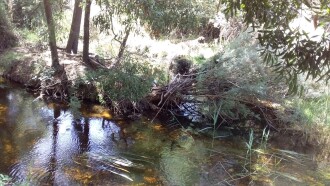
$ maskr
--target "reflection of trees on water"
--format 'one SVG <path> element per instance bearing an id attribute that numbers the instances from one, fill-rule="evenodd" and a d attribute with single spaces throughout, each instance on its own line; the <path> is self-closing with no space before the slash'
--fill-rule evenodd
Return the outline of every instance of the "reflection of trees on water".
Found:
<path id="1" fill-rule="evenodd" d="M 57 106 L 54 106 L 53 113 L 54 111 L 53 127 L 52 134 L 52 138 L 51 151 L 49 163 L 48 168 L 49 175 L 47 181 L 48 184 L 54 185 L 56 169 L 57 169 L 57 149 L 58 133 L 59 129 L 58 124 L 58 119 L 61 113 L 61 109 Z"/>
<path id="2" fill-rule="evenodd" d="M 19 155 L 15 139 L 13 133 L 15 126 L 8 123 L 8 106 L 10 103 L 10 99 L 9 101 L 8 96 L 11 92 L 6 89 L 0 89 L 0 107 L 2 108 L 0 112 L 0 158 L 1 156 L 0 172 L 8 172 L 7 168 L 12 165 Z"/>
<path id="3" fill-rule="evenodd" d="M 114 147 L 110 144 L 114 143 L 123 147 L 127 146 L 126 136 L 122 128 L 109 120 L 106 127 L 103 121 L 103 127 L 99 129 L 102 120 L 98 118 L 83 118 L 77 122 L 79 120 L 72 121 L 72 115 L 64 112 L 64 108 L 61 105 L 53 104 L 47 108 L 44 102 L 33 102 L 33 97 L 26 97 L 24 93 L 8 90 L 2 93 L 0 88 L 0 94 L 5 96 L 0 97 L 0 104 L 8 107 L 4 117 L 0 112 L 0 117 L 9 118 L 7 122 L 3 124 L 0 123 L 0 156 L 1 157 L 0 171 L 4 173 L 11 171 L 10 175 L 14 178 L 22 181 L 26 180 L 38 184 L 56 185 L 64 179 L 71 179 L 65 175 L 65 167 L 74 163 L 70 158 L 89 151 L 101 148 L 106 150 Z M 116 141 L 112 141 L 108 135 L 110 131 L 116 135 Z M 10 149 L 10 153 L 4 152 L 4 145 Z M 5 95 L 13 94 L 9 97 Z M 53 119 L 48 123 L 49 119 Z M 100 144 L 105 146 L 100 147 Z M 92 124 L 94 127 L 90 128 Z M 91 144 L 92 139 L 94 143 Z M 95 144 L 95 146 L 90 145 Z"/>
<path id="4" fill-rule="evenodd" d="M 89 149 L 90 141 L 89 143 L 90 124 L 90 120 L 89 118 L 88 118 L 81 119 L 76 119 L 76 120 L 72 122 L 74 128 L 75 136 L 77 137 L 78 143 L 78 150 L 79 154 L 89 151 L 90 147 Z"/>
<path id="5" fill-rule="evenodd" d="M 48 167 L 48 172 L 47 183 L 52 185 L 56 184 L 55 179 L 57 170 L 59 167 L 58 156 L 60 152 L 58 152 L 60 147 L 58 143 L 60 137 L 59 134 L 59 122 L 58 118 L 59 118 L 61 114 L 61 110 L 60 106 L 56 105 L 55 105 L 53 109 L 54 116 L 52 128 L 52 137 L 51 152 Z M 89 151 L 89 146 L 90 142 L 89 141 L 90 123 L 90 119 L 88 118 L 84 118 L 83 120 L 77 119 L 72 122 L 73 128 L 73 132 L 75 133 L 75 137 L 78 143 L 77 149 L 79 154 Z M 70 147 L 75 149 L 75 146 Z M 74 154 L 70 155 L 74 157 Z M 75 151 L 71 151 L 69 152 L 73 152 Z"/>
<path id="6" fill-rule="evenodd" d="M 125 132 L 124 131 L 125 127 L 123 126 L 121 126 L 115 125 L 120 128 L 119 129 L 118 131 L 114 131 L 114 130 L 110 128 L 113 127 L 112 122 L 111 120 L 108 120 L 104 118 L 102 120 L 102 129 L 105 130 L 108 128 L 110 129 L 111 135 L 111 140 L 117 145 L 124 146 L 126 148 L 128 147 L 128 143 L 127 138 L 128 138 Z M 117 135 L 119 136 L 116 136 Z"/>

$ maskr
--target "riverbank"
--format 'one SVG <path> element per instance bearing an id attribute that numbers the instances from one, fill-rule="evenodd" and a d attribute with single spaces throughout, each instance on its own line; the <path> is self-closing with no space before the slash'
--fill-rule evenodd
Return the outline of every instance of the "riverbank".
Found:
<path id="1" fill-rule="evenodd" d="M 17 89 L 1 81 L 0 86 L 0 115 L 0 153 L 1 157 L 0 172 L 0 184 L 31 184 L 35 185 L 52 184 L 62 185 L 67 184 L 80 185 L 89 184 L 102 185 L 107 184 L 123 186 L 132 185 L 199 185 L 203 186 L 220 184 L 243 185 L 253 184 L 270 186 L 287 184 L 292 185 L 326 185 L 330 184 L 328 164 L 313 160 L 311 152 L 305 154 L 283 149 L 269 141 L 262 146 L 258 137 L 254 136 L 253 145 L 250 149 L 246 146 L 246 139 L 241 136 L 233 136 L 216 140 L 200 135 L 194 135 L 188 130 L 180 129 L 172 130 L 167 128 L 165 123 L 159 120 L 152 122 L 150 118 L 142 118 L 133 122 L 124 120 L 115 120 L 107 110 L 98 105 L 87 104 L 82 106 L 81 115 L 77 120 L 72 109 L 55 103 L 49 104 L 39 101 L 21 89 Z M 55 121 L 54 115 L 58 117 Z"/>
<path id="2" fill-rule="evenodd" d="M 280 149 L 290 149 L 302 153 L 312 152 L 320 155 L 319 159 L 328 159 L 329 151 L 325 150 L 329 140 L 323 134 L 329 129 L 325 126 L 309 125 L 313 120 L 305 120 L 305 112 L 313 108 L 297 106 L 289 96 L 284 100 L 280 100 L 287 92 L 286 85 L 281 82 L 273 83 L 273 74 L 258 62 L 229 71 L 213 62 L 218 56 L 203 61 L 206 65 L 197 65 L 184 61 L 184 65 L 194 65 L 193 70 L 185 70 L 192 75 L 176 76 L 165 80 L 168 82 L 155 87 L 154 80 L 165 81 L 160 78 L 169 73 L 167 69 L 152 68 L 152 70 L 140 71 L 133 68 L 135 75 L 144 72 L 144 76 L 135 76 L 129 73 L 118 73 L 118 69 L 111 72 L 111 61 L 103 62 L 104 66 L 99 69 L 91 69 L 82 62 L 82 56 L 68 54 L 59 50 L 60 64 L 64 67 L 69 85 L 69 94 L 65 103 L 79 110 L 81 99 L 106 105 L 121 118 L 138 118 L 141 112 L 154 113 L 152 117 L 156 117 L 163 111 L 168 111 L 163 118 L 167 118 L 169 127 L 191 126 L 192 132 L 198 134 L 206 128 L 215 126 L 221 130 L 229 130 L 230 135 L 237 135 L 248 136 L 251 128 L 253 129 L 257 138 L 261 138 L 264 127 L 271 130 L 269 139 L 274 141 Z M 18 47 L 7 50 L 1 54 L 2 74 L 6 78 L 24 85 L 28 90 L 38 97 L 40 93 L 41 82 L 52 78 L 51 61 L 50 52 L 36 47 Z M 247 74 L 246 69 L 265 69 L 263 75 Z M 196 67 L 202 69 L 210 69 L 208 73 L 196 77 Z M 223 119 L 218 121 L 214 116 L 217 112 L 218 103 L 227 109 L 221 109 L 218 115 Z M 216 137 L 212 131 L 208 131 L 206 135 L 212 138 Z M 227 56 L 226 51 L 238 47 L 229 45 L 229 48 L 225 50 L 223 55 Z M 241 44 L 240 47 L 250 49 L 250 44 Z M 244 36 L 242 41 L 250 43 L 248 37 Z M 213 73 L 221 70 L 223 74 L 219 76 Z M 183 114 L 185 119 L 181 121 L 178 114 Z M 200 90 L 204 91 L 196 95 L 190 94 Z M 238 79 L 242 74 L 246 76 L 244 80 Z M 141 94 L 131 96 L 131 92 L 137 92 Z M 109 97 L 117 98 L 115 104 Z M 252 86 L 248 90 L 240 86 Z M 141 78 L 150 85 L 141 82 Z M 120 97 L 128 95 L 129 99 Z M 142 69 L 145 64 L 137 67 Z M 257 82 L 251 83 L 251 78 Z M 140 99 L 136 103 L 136 97 Z M 262 89 L 256 87 L 260 85 Z M 204 87 L 195 88 L 202 85 Z M 265 91 L 261 95 L 260 91 Z M 283 140 L 280 135 L 284 135 Z"/>
<path id="3" fill-rule="evenodd" d="M 314 159 L 321 161 L 328 161 L 330 152 L 328 147 L 330 143 L 328 135 L 330 118 L 328 114 L 330 101 L 326 86 L 320 82 L 316 83 L 308 80 L 303 82 L 307 89 L 305 94 L 301 97 L 289 94 L 287 84 L 282 80 L 277 78 L 270 68 L 263 64 L 257 50 L 257 44 L 251 37 L 250 33 L 242 33 L 239 37 L 227 45 L 212 57 L 206 59 L 201 56 L 197 58 L 182 56 L 176 58 L 177 64 L 181 64 L 181 68 L 172 64 L 170 58 L 163 63 L 159 53 L 154 56 L 146 52 L 142 55 L 138 55 L 128 47 L 128 57 L 123 60 L 123 65 L 116 69 L 111 68 L 111 60 L 99 59 L 100 65 L 96 68 L 91 68 L 82 63 L 81 55 L 75 55 L 67 54 L 59 50 L 60 63 L 65 70 L 68 82 L 68 96 L 65 101 L 67 105 L 78 110 L 83 100 L 100 103 L 110 108 L 117 118 L 123 118 L 138 119 L 145 110 L 154 120 L 157 116 L 163 120 L 164 125 L 170 128 L 183 128 L 193 135 L 200 135 L 215 139 L 233 136 L 241 136 L 248 142 L 251 138 L 250 134 L 253 130 L 254 147 L 266 140 L 276 148 L 312 155 Z M 41 82 L 52 78 L 50 53 L 47 48 L 43 49 L 36 47 L 21 47 L 9 49 L 1 55 L 2 71 L 5 77 L 21 84 L 30 90 L 37 98 L 40 94 Z M 96 56 L 90 57 L 97 60 Z M 201 48 L 205 45 L 201 44 Z"/>

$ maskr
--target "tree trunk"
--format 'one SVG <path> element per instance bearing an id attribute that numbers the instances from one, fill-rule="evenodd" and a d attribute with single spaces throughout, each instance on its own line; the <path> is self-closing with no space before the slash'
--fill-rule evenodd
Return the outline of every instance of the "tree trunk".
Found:
<path id="1" fill-rule="evenodd" d="M 89 56 L 89 28 L 90 16 L 91 0 L 86 0 L 85 10 L 84 25 L 84 33 L 83 50 L 83 60 L 85 63 L 90 65 Z"/>
<path id="2" fill-rule="evenodd" d="M 60 68 L 56 43 L 55 29 L 52 14 L 51 4 L 50 4 L 49 0 L 43 0 L 45 11 L 46 19 L 48 28 L 49 40 L 49 44 L 51 52 L 52 62 L 52 67 L 56 69 L 54 70 L 59 70 Z"/>
<path id="3" fill-rule="evenodd" d="M 77 54 L 78 46 L 78 42 L 80 30 L 81 21 L 82 13 L 82 9 L 80 6 L 81 0 L 75 0 L 74 10 L 73 15 L 69 37 L 66 48 L 66 52 L 71 54 L 71 50 L 74 54 Z"/>
<path id="4" fill-rule="evenodd" d="M 117 57 L 117 59 L 114 65 L 113 66 L 115 67 L 119 65 L 123 57 L 126 47 L 127 42 L 130 32 L 131 28 L 129 27 L 130 28 L 126 28 L 125 31 L 125 35 L 122 42 L 121 43 L 119 51 Z"/>

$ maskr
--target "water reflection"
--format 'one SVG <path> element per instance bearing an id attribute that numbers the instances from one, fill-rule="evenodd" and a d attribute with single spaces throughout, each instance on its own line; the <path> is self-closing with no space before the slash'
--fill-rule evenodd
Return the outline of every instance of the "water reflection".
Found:
<path id="1" fill-rule="evenodd" d="M 52 149 L 50 156 L 50 160 L 49 162 L 48 169 L 49 175 L 47 179 L 47 183 L 54 185 L 56 169 L 57 167 L 57 157 L 56 159 L 57 153 L 57 145 L 58 131 L 59 131 L 57 118 L 59 118 L 60 114 L 61 113 L 60 108 L 56 107 L 53 109 L 54 111 L 53 127 L 52 138 L 51 150 Z"/>
<path id="2" fill-rule="evenodd" d="M 70 110 L 58 104 L 48 104 L 38 101 L 23 91 L 0 88 L 0 174 L 9 174 L 15 181 L 30 185 L 169 185 L 194 185 L 239 184 L 246 185 L 252 180 L 241 180 L 246 152 L 246 146 L 241 138 L 213 141 L 207 138 L 193 136 L 186 130 L 167 131 L 160 123 L 152 123 L 146 118 L 129 124 L 124 121 L 114 119 L 107 109 L 98 106 L 84 105 L 81 117 L 74 117 Z M 289 181 L 285 177 L 298 172 L 301 180 L 306 181 L 303 177 L 310 179 L 321 178 L 329 181 L 320 180 L 320 183 L 329 183 L 330 170 L 326 168 L 322 169 L 322 175 L 313 175 L 317 167 L 299 165 L 293 166 L 292 162 L 285 164 L 280 162 L 278 171 L 271 167 L 271 172 L 276 174 L 273 184 L 278 185 Z M 269 163 L 267 158 L 273 157 L 274 153 L 257 156 L 263 164 Z M 261 175 L 262 179 L 271 179 L 265 175 Z M 206 147 L 215 146 L 211 151 Z M 298 182 L 290 181 L 293 185 Z M 292 174 L 282 174 L 288 172 Z"/>
<path id="3" fill-rule="evenodd" d="M 63 109 L 62 105 L 51 104 L 50 107 L 46 104 L 41 102 L 35 102 L 33 97 L 28 96 L 25 92 L 13 89 L 0 89 L 0 123 L 0 157 L 1 155 L 0 173 L 5 174 L 9 174 L 17 181 L 26 181 L 30 183 L 40 184 L 45 183 L 52 185 L 67 183 L 75 183 L 75 180 L 71 180 L 65 173 L 67 168 L 75 165 L 72 158 L 87 152 L 114 154 L 118 153 L 116 149 L 117 148 L 115 142 L 111 140 L 110 136 L 115 133 L 119 133 L 121 129 L 112 122 L 108 121 L 105 127 L 104 123 L 104 119 L 84 117 L 78 119 L 74 119 L 69 110 Z"/>

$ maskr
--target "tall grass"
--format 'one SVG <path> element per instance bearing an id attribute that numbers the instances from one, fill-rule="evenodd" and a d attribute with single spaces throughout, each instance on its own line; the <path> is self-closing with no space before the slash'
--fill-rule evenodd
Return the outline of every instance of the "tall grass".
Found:
<path id="1" fill-rule="evenodd" d="M 330 110 L 329 105 L 330 107 L 330 95 L 326 94 L 316 98 L 303 99 L 305 98 L 296 98 L 292 100 L 291 106 L 296 109 L 295 113 L 295 116 L 300 123 L 305 124 L 308 126 L 312 126 L 316 124 L 320 126 L 330 127 L 330 116 L 329 114 Z"/>

